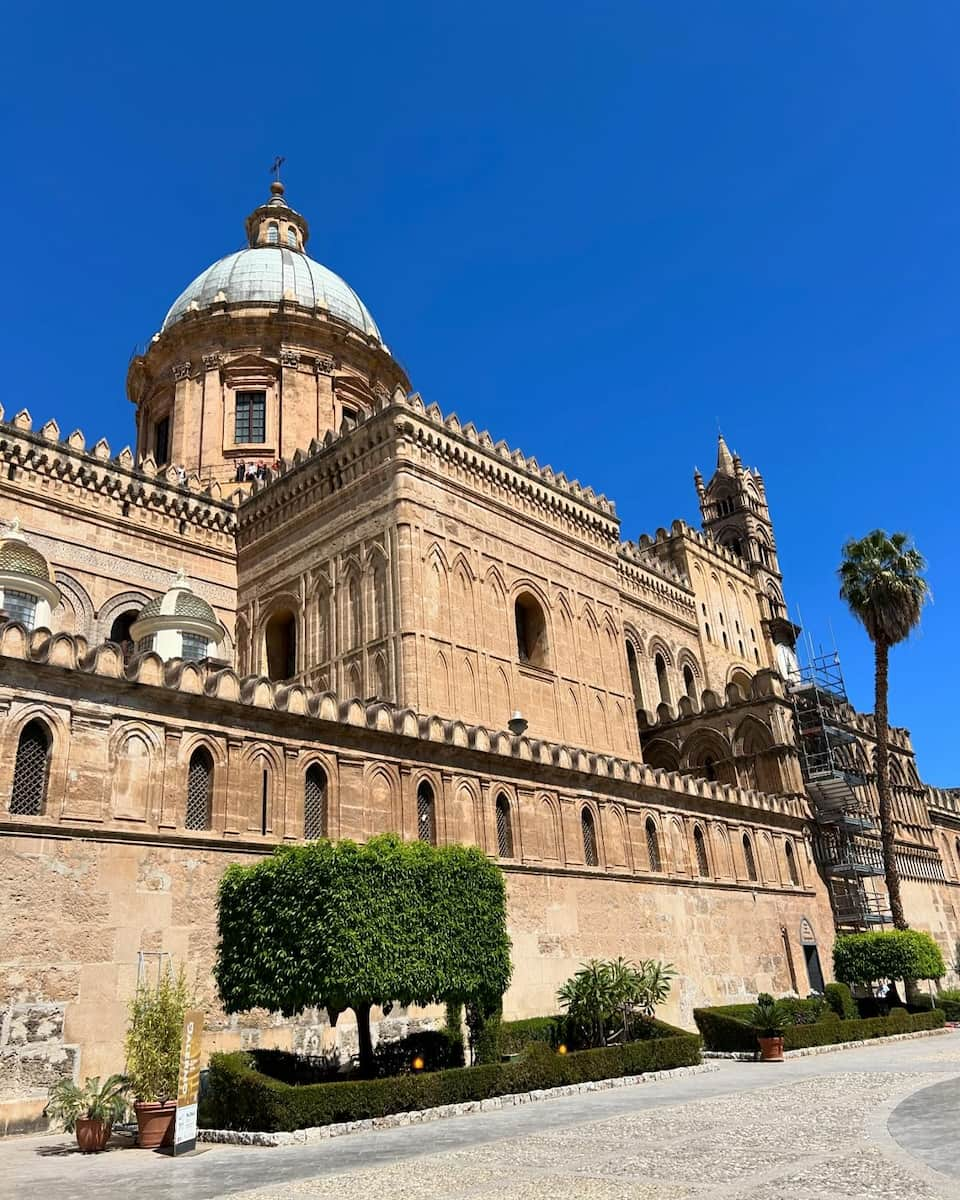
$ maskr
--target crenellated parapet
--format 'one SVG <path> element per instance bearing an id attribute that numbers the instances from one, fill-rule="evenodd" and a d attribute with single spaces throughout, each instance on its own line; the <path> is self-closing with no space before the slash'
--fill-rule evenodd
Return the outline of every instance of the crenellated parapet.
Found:
<path id="1" fill-rule="evenodd" d="M 158 467 L 150 456 L 138 464 L 128 446 L 115 455 L 104 438 L 89 447 L 79 428 L 63 438 L 56 421 L 50 420 L 36 431 L 29 410 L 22 409 L 7 423 L 0 407 L 0 460 L 4 463 L 8 478 L 16 480 L 18 472 L 47 479 L 59 486 L 68 485 L 80 493 L 93 494 L 117 505 L 126 514 L 132 508 L 162 514 L 194 526 L 231 535 L 236 528 L 236 496 L 225 496 L 216 481 L 204 486 L 198 476 L 183 477 L 173 465 Z"/>
<path id="2" fill-rule="evenodd" d="M 712 534 L 693 528 L 681 519 L 675 519 L 668 530 L 660 526 L 653 535 L 642 533 L 634 545 L 636 554 L 645 560 L 652 559 L 663 562 L 665 556 L 670 554 L 672 545 L 676 539 L 681 538 L 686 540 L 727 567 L 735 570 L 741 575 L 749 577 L 750 571 L 744 560 L 730 549 L 722 545 Z"/>
<path id="3" fill-rule="evenodd" d="M 502 441 L 495 443 L 489 433 L 477 431 L 473 424 L 462 425 L 455 414 L 444 416 L 436 404 L 425 405 L 418 393 L 408 396 L 399 388 L 390 396 L 378 394 L 369 415 L 361 414 L 357 423 L 314 442 L 288 460 L 281 460 L 277 471 L 267 471 L 263 481 L 255 481 L 249 497 L 241 504 L 240 530 L 268 519 L 292 503 L 302 504 L 305 496 L 324 496 L 347 485 L 385 457 L 418 457 L 444 473 L 468 477 L 484 492 L 500 495 L 513 505 L 522 504 L 542 517 L 570 525 L 612 547 L 619 541 L 619 524 L 613 503 L 605 496 L 513 449 Z"/>
<path id="4" fill-rule="evenodd" d="M 177 660 L 165 662 L 151 651 L 125 660 L 119 647 L 110 642 L 90 646 L 83 638 L 42 629 L 30 632 L 17 623 L 0 624 L 0 658 L 99 679 L 123 681 L 170 695 L 202 697 L 238 707 L 230 722 L 239 730 L 244 727 L 243 709 L 287 714 L 297 718 L 298 736 L 302 736 L 304 720 L 389 734 L 394 737 L 455 747 L 502 759 L 532 763 L 552 770 L 621 782 L 681 797 L 806 819 L 808 812 L 801 798 L 738 788 L 607 754 L 591 753 L 581 748 L 435 716 L 382 702 L 365 702 L 295 684 L 276 683 L 260 676 L 241 677 L 227 666 L 208 660 L 200 663 Z"/>

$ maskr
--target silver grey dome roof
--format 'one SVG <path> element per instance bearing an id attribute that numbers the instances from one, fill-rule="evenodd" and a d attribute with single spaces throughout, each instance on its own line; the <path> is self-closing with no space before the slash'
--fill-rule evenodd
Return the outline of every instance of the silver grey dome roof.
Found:
<path id="1" fill-rule="evenodd" d="M 301 252 L 278 246 L 259 246 L 240 250 L 217 261 L 197 277 L 176 300 L 165 317 L 162 327 L 165 331 L 191 311 L 207 309 L 217 303 L 262 303 L 278 304 L 285 300 L 310 308 L 321 308 L 367 335 L 383 341 L 368 309 L 349 285 L 332 271 Z"/>

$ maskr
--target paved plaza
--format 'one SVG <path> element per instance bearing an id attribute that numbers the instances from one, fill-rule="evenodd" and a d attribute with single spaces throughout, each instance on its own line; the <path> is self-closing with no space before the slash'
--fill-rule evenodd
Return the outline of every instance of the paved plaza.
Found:
<path id="1" fill-rule="evenodd" d="M 960 1102 L 960 1032 L 791 1060 L 781 1065 L 722 1063 L 711 1073 L 413 1126 L 345 1137 L 306 1146 L 274 1149 L 211 1147 L 181 1160 L 120 1148 L 98 1157 L 84 1157 L 71 1151 L 71 1140 L 58 1135 L 25 1136 L 0 1143 L 0 1200 L 96 1200 L 236 1197 L 245 1200 L 448 1200 L 699 1200 L 824 1200 L 831 1197 L 867 1197 L 885 1200 L 960 1200 L 960 1146 L 956 1133 Z"/>

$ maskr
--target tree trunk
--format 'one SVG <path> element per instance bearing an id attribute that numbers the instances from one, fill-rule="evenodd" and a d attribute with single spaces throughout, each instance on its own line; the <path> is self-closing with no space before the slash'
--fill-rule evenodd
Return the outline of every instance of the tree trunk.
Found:
<path id="1" fill-rule="evenodd" d="M 877 641 L 875 645 L 875 702 L 874 713 L 877 751 L 876 758 L 880 824 L 885 878 L 893 923 L 896 929 L 908 929 L 901 898 L 900 880 L 895 857 L 895 841 L 889 771 L 888 734 L 888 669 L 889 647 L 885 642 Z"/>
<path id="2" fill-rule="evenodd" d="M 356 1006 L 354 1010 L 357 1024 L 358 1034 L 360 1075 L 365 1078 L 372 1078 L 374 1067 L 373 1048 L 370 1022 L 371 1004 L 365 1003 Z"/>

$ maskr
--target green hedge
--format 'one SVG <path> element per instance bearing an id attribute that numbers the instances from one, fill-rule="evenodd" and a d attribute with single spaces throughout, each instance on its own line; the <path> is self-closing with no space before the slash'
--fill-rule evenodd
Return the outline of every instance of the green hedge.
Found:
<path id="1" fill-rule="evenodd" d="M 500 1049 L 503 1054 L 512 1054 L 521 1053 L 529 1044 L 545 1044 L 553 1048 L 557 1047 L 563 1039 L 564 1016 L 549 1016 L 502 1022 L 500 1028 Z"/>
<path id="2" fill-rule="evenodd" d="M 272 1132 L 293 1130 L 489 1098 L 502 1095 L 687 1066 L 700 1062 L 700 1040 L 697 1035 L 659 1024 L 660 1036 L 645 1041 L 558 1056 L 542 1044 L 532 1047 L 517 1061 L 385 1079 L 291 1086 L 254 1070 L 252 1057 L 242 1052 L 212 1054 L 201 1116 L 203 1127 Z"/>
<path id="3" fill-rule="evenodd" d="M 826 985 L 824 992 L 825 999 L 837 1016 L 844 1020 L 857 1019 L 859 1015 L 858 1009 L 848 984 L 835 982 Z"/>
<path id="4" fill-rule="evenodd" d="M 813 1024 L 790 1025 L 784 1029 L 784 1048 L 788 1050 L 818 1045 L 838 1044 L 849 1041 L 864 1040 L 900 1033 L 942 1027 L 946 1018 L 941 1010 L 911 1015 L 901 1008 L 884 1018 L 839 1020 L 833 1012 L 829 1018 Z M 748 1020 L 752 1005 L 731 1005 L 694 1010 L 694 1017 L 707 1049 L 713 1051 L 752 1053 L 757 1051 L 756 1035 Z"/>

